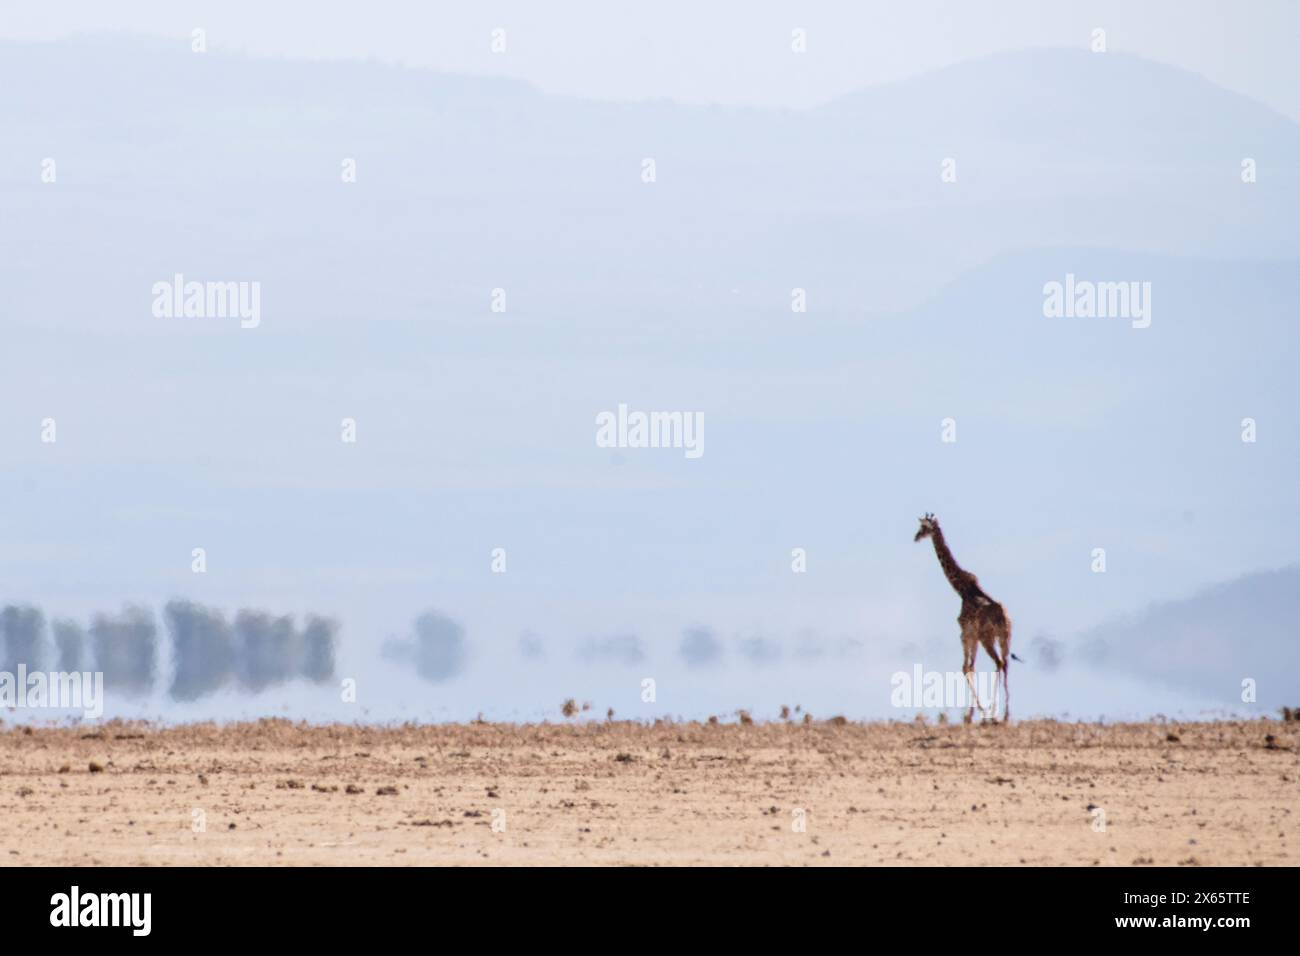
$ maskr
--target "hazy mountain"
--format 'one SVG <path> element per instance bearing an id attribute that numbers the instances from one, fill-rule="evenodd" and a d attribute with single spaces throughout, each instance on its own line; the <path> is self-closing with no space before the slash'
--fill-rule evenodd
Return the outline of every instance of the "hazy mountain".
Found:
<path id="1" fill-rule="evenodd" d="M 1300 162 L 1300 127 L 1250 100 L 1181 70 L 1122 55 L 1047 50 L 989 57 L 798 112 L 687 107 L 669 103 L 609 104 L 545 96 L 523 83 L 449 76 L 372 64 L 259 60 L 134 39 L 97 37 L 57 44 L 0 44 L 0 78 L 9 89 L 40 91 L 0 100 L 8 147 L 0 171 L 12 215 L 0 237 L 16 240 L 17 295 L 24 306 L 50 301 L 20 265 L 55 239 L 125 309 L 143 275 L 183 269 L 245 274 L 276 283 L 279 322 L 376 316 L 363 290 L 386 289 L 385 318 L 411 310 L 480 310 L 490 289 L 506 284 L 520 309 L 556 314 L 596 307 L 629 317 L 646 308 L 782 308 L 794 286 L 808 287 L 814 307 L 855 313 L 917 305 L 942 284 L 1001 253 L 1038 245 L 1100 245 L 1186 255 L 1296 257 L 1300 186 L 1285 172 Z M 39 161 L 55 158 L 65 190 L 40 193 Z M 1240 182 L 1244 157 L 1258 162 L 1258 183 Z M 341 184 L 343 159 L 357 160 L 357 184 Z M 957 182 L 941 183 L 941 162 L 955 159 Z M 656 162 L 656 183 L 640 181 L 645 157 Z M 324 274 L 343 288 L 321 288 Z"/>
<path id="2" fill-rule="evenodd" d="M 1275 715 L 1278 708 L 1300 701 L 1300 648 L 1296 623 L 1300 618 L 1300 569 L 1290 568 L 1252 574 L 1205 589 L 1183 600 L 1153 604 L 1139 614 L 1100 625 L 1081 636 L 1080 657 L 1103 670 L 1121 669 L 1167 686 L 1192 690 L 1240 706 L 1243 698 L 1243 681 L 1252 681 L 1260 708 Z"/>

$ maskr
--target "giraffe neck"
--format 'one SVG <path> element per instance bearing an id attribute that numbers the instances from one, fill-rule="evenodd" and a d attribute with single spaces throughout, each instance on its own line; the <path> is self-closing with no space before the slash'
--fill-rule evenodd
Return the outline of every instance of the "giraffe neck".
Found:
<path id="1" fill-rule="evenodd" d="M 964 597 L 968 587 L 969 575 L 957 563 L 946 543 L 941 530 L 936 529 L 932 536 L 934 549 L 943 571 L 952 586 L 958 594 Z"/>

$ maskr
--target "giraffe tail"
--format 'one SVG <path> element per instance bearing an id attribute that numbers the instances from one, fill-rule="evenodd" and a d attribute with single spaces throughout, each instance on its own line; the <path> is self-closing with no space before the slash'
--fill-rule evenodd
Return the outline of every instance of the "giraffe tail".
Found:
<path id="1" fill-rule="evenodd" d="M 1010 658 L 1015 661 L 1023 663 L 1024 661 L 1020 658 L 1014 653 L 1010 653 Z"/>

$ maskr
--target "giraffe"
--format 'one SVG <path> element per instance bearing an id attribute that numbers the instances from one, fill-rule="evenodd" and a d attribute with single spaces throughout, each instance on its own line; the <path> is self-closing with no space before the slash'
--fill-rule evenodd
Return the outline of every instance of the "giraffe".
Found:
<path id="1" fill-rule="evenodd" d="M 933 514 L 927 513 L 920 521 L 920 526 L 914 538 L 917 543 L 927 537 L 931 538 L 937 558 L 946 577 L 963 602 L 958 620 L 960 626 L 963 651 L 963 672 L 970 687 L 974 703 L 968 709 L 964 719 L 970 724 L 976 706 L 988 720 L 988 714 L 979 700 L 974 674 L 974 664 L 979 646 L 983 647 L 997 667 L 991 709 L 995 720 L 997 708 L 997 679 L 1001 679 L 1004 695 L 1004 721 L 1010 721 L 1008 672 L 1009 660 L 1022 660 L 1010 652 L 1011 620 L 1002 605 L 990 597 L 982 590 L 976 577 L 959 566 L 947 545 L 940 527 Z"/>

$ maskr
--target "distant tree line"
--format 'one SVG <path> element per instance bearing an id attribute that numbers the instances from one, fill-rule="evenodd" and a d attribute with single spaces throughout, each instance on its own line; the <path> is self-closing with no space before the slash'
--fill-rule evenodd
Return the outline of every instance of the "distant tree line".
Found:
<path id="1" fill-rule="evenodd" d="M 171 641 L 171 681 L 168 692 L 175 701 L 192 701 L 230 686 L 255 692 L 299 678 L 315 682 L 330 681 L 334 675 L 338 625 L 333 619 L 309 614 L 299 629 L 292 616 L 241 608 L 230 620 L 222 611 L 185 600 L 172 600 L 163 609 L 164 624 Z M 103 671 L 105 687 L 114 693 L 135 696 L 149 694 L 159 677 L 160 659 L 159 627 L 151 609 L 131 604 L 118 613 L 95 613 L 87 625 L 69 618 L 54 618 L 47 629 L 45 614 L 35 606 L 7 605 L 0 612 L 0 671 L 16 672 L 20 662 L 29 670 Z"/>

